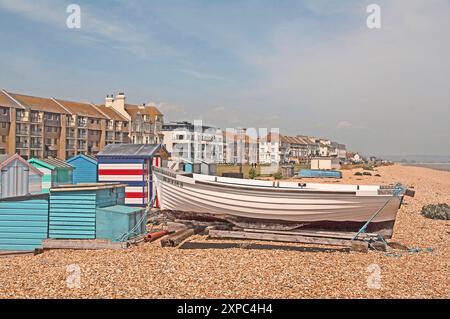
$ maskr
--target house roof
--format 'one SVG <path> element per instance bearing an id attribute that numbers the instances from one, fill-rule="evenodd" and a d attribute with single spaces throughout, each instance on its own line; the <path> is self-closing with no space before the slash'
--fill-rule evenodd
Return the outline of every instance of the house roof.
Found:
<path id="1" fill-rule="evenodd" d="M 167 154 L 168 153 L 165 147 L 161 144 L 109 144 L 97 155 L 100 157 L 109 157 L 132 158 L 150 158 L 155 156 L 161 150 Z"/>
<path id="2" fill-rule="evenodd" d="M 44 174 L 39 170 L 33 166 L 24 159 L 19 155 L 17 154 L 13 154 L 15 155 L 0 155 L 0 169 L 2 169 L 8 165 L 15 160 L 17 160 L 24 164 L 25 165 L 31 170 L 37 174 L 41 176 Z"/>
<path id="3" fill-rule="evenodd" d="M 128 121 L 125 117 L 111 107 L 107 107 L 104 105 L 97 105 L 94 107 L 98 108 L 98 109 L 109 117 L 109 119 L 113 120 L 122 121 Z"/>
<path id="4" fill-rule="evenodd" d="M 23 109 L 23 107 L 17 103 L 12 99 L 9 97 L 2 91 L 0 91 L 0 106 L 7 107 L 12 107 L 19 108 Z"/>
<path id="5" fill-rule="evenodd" d="M 67 160 L 66 162 L 70 164 L 72 162 L 76 160 L 81 158 L 82 159 L 86 160 L 96 165 L 98 164 L 97 159 L 91 156 L 82 154 L 80 154 Z"/>
<path id="6" fill-rule="evenodd" d="M 29 160 L 29 163 L 33 164 L 35 163 L 45 167 L 51 170 L 59 169 L 72 170 L 74 169 L 74 167 L 67 163 L 61 160 L 57 159 L 38 159 L 34 158 Z"/>
<path id="7" fill-rule="evenodd" d="M 95 107 L 92 104 L 88 103 L 76 102 L 63 100 L 59 99 L 54 99 L 65 108 L 69 110 L 72 113 L 81 116 L 102 119 L 106 119 L 107 117 Z"/>
<path id="8" fill-rule="evenodd" d="M 293 144 L 298 144 L 307 145 L 309 144 L 306 140 L 299 136 L 287 136 L 281 135 L 281 141 L 282 143 Z"/>
<path id="9" fill-rule="evenodd" d="M 238 141 L 245 141 L 245 143 L 257 143 L 258 139 L 256 136 L 256 138 L 246 131 L 245 132 L 241 132 L 231 131 L 226 130 L 221 132 L 225 143 L 230 144 L 230 143 L 234 143 Z"/>
<path id="10" fill-rule="evenodd" d="M 314 157 L 316 158 L 312 158 L 312 160 L 339 160 L 339 158 L 335 157 Z"/>
<path id="11" fill-rule="evenodd" d="M 156 115 L 161 116 L 163 115 L 156 106 L 150 105 L 141 106 L 137 105 L 127 104 L 125 106 L 125 110 L 129 113 L 131 117 L 133 117 L 138 113 L 142 114 L 143 115 L 158 116 Z"/>
<path id="12" fill-rule="evenodd" d="M 8 92 L 9 96 L 10 95 L 25 107 L 29 108 L 32 110 L 53 113 L 71 114 L 67 109 L 63 107 L 53 100 L 49 98 L 44 98 L 24 95 L 13 93 Z"/>
<path id="13" fill-rule="evenodd" d="M 263 142 L 267 142 L 269 143 L 273 141 L 280 141 L 281 139 L 281 134 L 272 132 L 263 137 L 261 137 L 260 141 Z"/>

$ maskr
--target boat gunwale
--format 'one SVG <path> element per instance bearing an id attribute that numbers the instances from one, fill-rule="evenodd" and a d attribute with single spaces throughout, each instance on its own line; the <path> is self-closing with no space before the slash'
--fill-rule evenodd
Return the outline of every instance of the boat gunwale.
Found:
<path id="1" fill-rule="evenodd" d="M 260 185 L 247 185 L 240 183 L 229 183 L 225 182 L 213 181 L 199 180 L 192 176 L 188 176 L 174 172 L 170 171 L 168 172 L 160 168 L 154 172 L 159 173 L 167 177 L 175 180 L 180 182 L 184 182 L 177 178 L 178 176 L 191 179 L 193 183 L 198 184 L 208 185 L 218 187 L 230 188 L 234 189 L 259 190 L 267 190 L 279 192 L 292 193 L 324 194 L 331 195 L 349 195 L 361 197 L 381 197 L 386 198 L 393 197 L 393 194 L 373 194 L 372 190 L 343 191 L 333 190 L 324 190 L 301 188 L 297 189 L 285 187 L 268 186 Z M 362 186 L 360 185 L 338 185 L 341 186 Z M 364 195 L 364 191 L 372 194 Z M 372 186 L 380 186 L 378 185 L 369 185 Z M 333 185 L 331 184 L 324 184 L 327 185 Z M 358 195 L 359 192 L 362 195 Z"/>
<path id="2" fill-rule="evenodd" d="M 241 189 L 269 190 L 273 191 L 295 193 L 302 192 L 310 194 L 325 194 L 323 193 L 329 194 L 356 195 L 357 191 L 341 191 L 321 190 L 307 189 L 303 188 L 297 189 L 278 187 L 272 186 L 252 185 L 248 185 L 229 183 L 215 182 L 203 181 L 195 180 L 194 178 L 195 183 L 215 186 L 228 188 Z"/>

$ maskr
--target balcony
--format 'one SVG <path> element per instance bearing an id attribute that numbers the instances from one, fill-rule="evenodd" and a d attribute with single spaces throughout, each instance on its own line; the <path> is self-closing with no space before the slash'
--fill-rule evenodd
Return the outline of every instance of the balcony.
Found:
<path id="1" fill-rule="evenodd" d="M 16 118 L 16 122 L 21 123 L 28 123 L 29 121 L 29 117 L 27 116 L 17 116 Z"/>
<path id="2" fill-rule="evenodd" d="M 105 140 L 108 141 L 113 141 L 114 140 L 114 136 L 112 134 L 108 134 L 108 132 L 105 137 Z"/>
<path id="3" fill-rule="evenodd" d="M 86 121 L 78 121 L 77 124 L 78 127 L 81 128 L 87 128 L 88 125 Z"/>
<path id="4" fill-rule="evenodd" d="M 42 136 L 42 130 L 31 130 L 30 132 L 31 136 L 36 136 L 38 137 Z"/>
<path id="5" fill-rule="evenodd" d="M 106 130 L 109 131 L 114 131 L 114 124 L 110 123 L 108 123 L 105 127 Z"/>
<path id="6" fill-rule="evenodd" d="M 42 118 L 38 116 L 31 116 L 30 119 L 31 123 L 36 124 L 41 124 L 42 122 Z"/>
<path id="7" fill-rule="evenodd" d="M 93 130 L 101 130 L 101 124 L 99 123 L 93 123 L 89 122 L 89 124 L 87 126 L 88 129 Z"/>
<path id="8" fill-rule="evenodd" d="M 0 114 L 0 123 L 10 123 L 10 117 L 9 113 L 5 114 Z"/>
<path id="9" fill-rule="evenodd" d="M 16 135 L 21 136 L 27 136 L 29 135 L 29 131 L 26 129 L 17 129 L 16 131 Z"/>
<path id="10" fill-rule="evenodd" d="M 29 144 L 25 142 L 16 142 L 16 148 L 19 149 L 28 149 L 28 146 Z"/>
<path id="11" fill-rule="evenodd" d="M 51 118 L 52 119 L 46 118 L 45 119 L 45 126 L 60 127 L 61 127 L 61 119 L 57 119 Z"/>
<path id="12" fill-rule="evenodd" d="M 66 126 L 71 127 L 75 127 L 77 123 L 74 119 L 67 119 L 66 122 Z"/>

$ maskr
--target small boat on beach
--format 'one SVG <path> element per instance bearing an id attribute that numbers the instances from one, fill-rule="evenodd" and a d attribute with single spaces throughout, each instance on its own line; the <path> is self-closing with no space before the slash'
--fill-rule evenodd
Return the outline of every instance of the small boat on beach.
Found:
<path id="1" fill-rule="evenodd" d="M 308 229 L 342 231 L 358 231 L 368 222 L 367 231 L 379 234 L 387 238 L 392 236 L 396 217 L 406 191 L 404 187 L 398 186 L 317 184 L 309 183 L 305 184 L 293 182 L 251 180 L 182 173 L 164 168 L 155 168 L 154 173 L 156 186 L 162 212 L 168 212 L 178 219 L 205 221 L 223 221 L 238 227 L 246 228 L 291 231 Z"/>

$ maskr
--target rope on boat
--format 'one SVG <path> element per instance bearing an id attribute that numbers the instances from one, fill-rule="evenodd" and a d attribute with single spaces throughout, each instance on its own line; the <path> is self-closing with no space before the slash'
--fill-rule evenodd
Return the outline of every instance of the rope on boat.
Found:
<path id="1" fill-rule="evenodd" d="M 352 240 L 356 240 L 359 235 L 363 233 L 366 233 L 366 230 L 368 226 L 378 214 L 382 212 L 386 206 L 390 203 L 393 198 L 400 198 L 400 195 L 405 192 L 405 188 L 400 184 L 398 184 L 394 187 L 393 196 L 388 199 L 378 211 L 373 214 L 369 220 L 364 224 L 353 238 Z M 378 236 L 381 237 L 383 236 Z"/>

